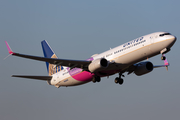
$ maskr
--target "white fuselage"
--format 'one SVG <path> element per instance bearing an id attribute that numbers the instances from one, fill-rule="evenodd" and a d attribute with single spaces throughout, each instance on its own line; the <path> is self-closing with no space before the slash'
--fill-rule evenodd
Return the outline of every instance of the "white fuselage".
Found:
<path id="1" fill-rule="evenodd" d="M 97 55 L 90 58 L 93 60 L 99 59 L 100 58 L 104 58 L 111 63 L 115 63 L 116 64 L 111 64 L 104 70 L 102 70 L 108 74 L 100 77 L 102 77 L 111 75 L 116 73 L 122 71 L 128 67 L 136 63 L 159 54 L 165 48 L 166 48 L 170 49 L 174 43 L 176 39 L 175 36 L 171 35 L 161 35 L 166 32 L 158 32 L 140 37 L 124 44 Z M 75 68 L 74 71 L 78 71 L 77 74 L 73 74 L 73 76 L 69 73 L 73 71 L 68 68 L 65 68 L 65 69 L 53 75 L 53 77 L 51 81 L 50 80 L 50 84 L 56 86 L 56 87 L 65 86 L 73 86 L 83 84 L 88 82 L 92 80 L 94 74 L 89 72 L 85 71 Z M 112 71 L 114 72 L 109 72 Z"/>

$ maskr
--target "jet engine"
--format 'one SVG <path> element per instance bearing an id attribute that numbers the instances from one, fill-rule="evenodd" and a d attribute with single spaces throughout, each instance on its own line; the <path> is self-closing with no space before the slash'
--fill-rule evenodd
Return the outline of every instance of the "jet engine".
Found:
<path id="1" fill-rule="evenodd" d="M 100 58 L 95 60 L 94 60 L 89 64 L 88 68 L 90 72 L 97 72 L 104 69 L 108 67 L 109 63 L 108 62 L 105 58 Z"/>
<path id="2" fill-rule="evenodd" d="M 140 76 L 148 73 L 152 71 L 153 69 L 153 64 L 150 62 L 141 62 L 138 64 L 137 65 L 135 69 L 134 72 L 137 76 Z"/>

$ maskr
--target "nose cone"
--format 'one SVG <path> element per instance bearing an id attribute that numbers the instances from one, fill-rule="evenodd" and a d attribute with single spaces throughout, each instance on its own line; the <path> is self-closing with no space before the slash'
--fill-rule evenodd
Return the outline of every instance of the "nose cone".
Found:
<path id="1" fill-rule="evenodd" d="M 168 38 L 169 44 L 169 48 L 173 46 L 177 39 L 176 36 L 171 35 L 169 39 Z"/>
<path id="2" fill-rule="evenodd" d="M 174 37 L 173 34 L 171 40 L 173 44 L 175 43 L 177 39 L 175 35 Z"/>
<path id="3" fill-rule="evenodd" d="M 178 40 L 177 39 L 175 35 L 174 37 L 174 41 Z"/>

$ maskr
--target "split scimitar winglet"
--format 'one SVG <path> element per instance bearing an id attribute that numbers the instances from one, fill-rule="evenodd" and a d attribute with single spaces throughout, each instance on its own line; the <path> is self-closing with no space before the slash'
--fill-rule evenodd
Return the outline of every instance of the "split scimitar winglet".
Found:
<path id="1" fill-rule="evenodd" d="M 12 50 L 7 42 L 8 41 L 5 41 L 9 54 L 8 56 L 4 58 L 4 60 L 8 58 L 9 56 L 13 54 Z"/>
<path id="2" fill-rule="evenodd" d="M 169 64 L 166 58 L 164 61 L 164 65 L 167 65 L 165 66 L 167 71 L 168 71 L 168 68 Z M 163 56 L 165 57 L 164 53 Z"/>

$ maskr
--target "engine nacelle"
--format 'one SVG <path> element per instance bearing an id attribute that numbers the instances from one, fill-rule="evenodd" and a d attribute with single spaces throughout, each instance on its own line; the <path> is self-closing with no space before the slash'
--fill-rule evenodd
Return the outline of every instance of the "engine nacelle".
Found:
<path id="1" fill-rule="evenodd" d="M 90 72 L 97 72 L 106 68 L 106 66 L 107 68 L 109 64 L 108 61 L 104 58 L 100 58 L 98 59 L 97 59 L 93 61 L 89 64 L 88 68 Z"/>
<path id="2" fill-rule="evenodd" d="M 152 71 L 153 69 L 153 64 L 150 62 L 142 62 L 137 65 L 135 71 L 134 69 L 134 73 L 138 76 L 140 76 L 148 73 Z"/>

